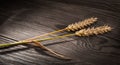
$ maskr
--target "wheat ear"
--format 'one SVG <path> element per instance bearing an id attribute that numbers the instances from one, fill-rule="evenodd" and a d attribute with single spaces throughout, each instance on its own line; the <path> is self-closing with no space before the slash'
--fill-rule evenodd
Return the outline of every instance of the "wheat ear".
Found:
<path id="1" fill-rule="evenodd" d="M 66 28 L 67 31 L 75 31 L 83 28 L 96 22 L 97 20 L 96 16 L 95 18 L 91 17 L 91 18 L 86 19 L 82 21 L 72 24 L 68 25 Z"/>
<path id="2" fill-rule="evenodd" d="M 56 39 L 63 38 L 76 35 L 77 36 L 87 36 L 94 35 L 103 34 L 112 30 L 112 28 L 110 26 L 106 25 L 103 26 L 95 27 L 84 29 L 82 29 L 72 34 L 65 34 L 67 35 L 58 36 L 51 38 L 47 38 L 40 41 L 52 40 Z"/>
<path id="3" fill-rule="evenodd" d="M 66 28 L 55 31 L 41 35 L 42 36 L 38 36 L 24 40 L 25 42 L 27 40 L 28 41 L 36 39 L 42 37 L 53 34 L 60 32 L 62 32 L 66 30 L 67 31 L 75 31 L 83 28 L 96 22 L 98 18 L 94 17 L 93 17 L 86 19 L 82 21 L 72 24 L 68 25 Z"/>
<path id="4" fill-rule="evenodd" d="M 79 36 L 86 36 L 95 35 L 102 34 L 106 32 L 111 31 L 112 28 L 110 26 L 106 25 L 98 27 L 95 28 L 93 26 L 92 28 L 84 29 L 81 30 L 76 32 L 75 34 Z"/>

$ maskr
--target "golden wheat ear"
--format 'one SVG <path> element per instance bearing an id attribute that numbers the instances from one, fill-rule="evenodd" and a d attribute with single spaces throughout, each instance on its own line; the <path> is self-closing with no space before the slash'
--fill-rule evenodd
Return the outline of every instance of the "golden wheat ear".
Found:
<path id="1" fill-rule="evenodd" d="M 110 26 L 106 25 L 98 27 L 95 28 L 93 26 L 92 28 L 84 29 L 81 30 L 76 32 L 75 34 L 78 36 L 85 36 L 96 35 L 105 33 L 111 31 L 112 29 Z"/>
<path id="2" fill-rule="evenodd" d="M 72 24 L 68 25 L 65 29 L 68 31 L 75 31 L 83 28 L 96 22 L 98 18 L 94 17 L 93 17 L 86 19 L 82 21 Z"/>
<path id="3" fill-rule="evenodd" d="M 59 30 L 54 31 L 49 33 L 45 33 L 45 34 L 39 36 L 35 36 L 35 37 L 24 40 L 25 41 L 37 39 L 42 37 L 46 36 L 57 33 L 65 31 L 75 31 L 79 29 L 81 29 L 87 26 L 92 24 L 97 21 L 98 18 L 94 17 L 90 17 L 92 18 L 89 18 L 77 23 L 68 25 L 67 27 Z"/>

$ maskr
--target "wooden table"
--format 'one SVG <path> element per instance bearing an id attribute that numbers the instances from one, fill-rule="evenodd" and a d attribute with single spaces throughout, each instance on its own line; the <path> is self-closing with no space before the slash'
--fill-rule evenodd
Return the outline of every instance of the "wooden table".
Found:
<path id="1" fill-rule="evenodd" d="M 54 40 L 42 42 L 45 46 L 54 50 L 68 57 L 72 58 L 72 60 L 68 61 L 59 59 L 46 53 L 42 50 L 39 48 L 29 45 L 21 45 L 8 48 L 0 49 L 0 65 L 120 65 L 120 45 L 119 40 L 120 42 L 120 36 L 119 32 L 120 27 L 119 22 L 120 24 L 120 7 L 116 7 L 120 4 L 120 1 L 104 0 L 97 1 L 95 0 L 89 1 L 91 0 L 73 0 L 75 1 L 69 0 L 62 1 L 58 0 L 52 0 L 54 1 L 48 0 L 20 0 L 18 1 L 10 0 L 2 2 L 0 2 L 0 12 L 0 44 L 5 43 L 17 41 L 36 36 L 36 35 L 40 35 L 56 30 L 61 29 L 72 23 L 80 21 L 90 17 L 97 17 L 99 18 L 97 23 L 96 23 L 89 27 L 96 26 L 98 26 L 106 24 L 107 24 L 114 28 L 111 32 L 101 35 L 86 37 L 75 37 L 77 36 L 70 37 L 63 39 Z M 51 37 L 58 35 L 59 34 L 48 36 Z M 63 32 L 66 33 L 68 32 Z M 10 38 L 5 38 L 8 37 Z"/>

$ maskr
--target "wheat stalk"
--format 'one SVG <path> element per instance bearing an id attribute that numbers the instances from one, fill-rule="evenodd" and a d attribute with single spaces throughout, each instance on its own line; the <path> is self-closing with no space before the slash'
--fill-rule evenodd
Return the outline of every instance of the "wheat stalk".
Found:
<path id="1" fill-rule="evenodd" d="M 105 33 L 111 31 L 112 29 L 110 26 L 106 25 L 102 26 L 101 26 L 94 28 L 94 27 L 86 29 L 81 29 L 81 30 L 76 32 L 72 34 L 68 34 L 60 36 L 58 36 L 51 38 L 46 38 L 39 40 L 23 41 L 21 41 L 13 43 L 0 44 L 0 47 L 5 47 L 13 45 L 24 44 L 31 43 L 33 41 L 41 42 L 44 41 L 57 39 L 67 37 L 76 35 L 77 36 L 85 36 L 96 35 Z"/>
<path id="2" fill-rule="evenodd" d="M 48 40 L 52 40 L 66 37 L 71 36 L 77 35 L 78 36 L 85 36 L 96 35 L 105 33 L 110 31 L 113 29 L 109 26 L 107 25 L 103 25 L 105 26 L 102 26 L 94 28 L 94 27 L 86 29 L 83 29 L 74 33 L 75 34 L 67 34 L 62 36 L 58 36 L 51 38 L 46 38 L 42 40 L 34 40 L 28 41 L 24 41 L 20 42 L 22 41 L 16 42 L 13 44 L 9 43 L 5 44 L 0 44 L 0 47 L 6 47 L 14 45 L 25 44 L 33 42 L 34 43 L 41 48 L 47 50 L 47 51 L 52 53 L 53 54 L 54 54 L 59 57 L 63 59 L 70 59 L 68 58 L 67 58 L 64 56 L 55 52 L 50 49 L 39 43 L 40 42 Z"/>
<path id="3" fill-rule="evenodd" d="M 93 17 L 86 19 L 82 21 L 72 24 L 68 25 L 66 28 L 58 30 L 48 33 L 38 36 L 24 40 L 24 41 L 28 41 L 32 40 L 45 36 L 53 34 L 60 32 L 67 31 L 75 31 L 83 28 L 96 22 L 98 18 L 94 17 Z"/>

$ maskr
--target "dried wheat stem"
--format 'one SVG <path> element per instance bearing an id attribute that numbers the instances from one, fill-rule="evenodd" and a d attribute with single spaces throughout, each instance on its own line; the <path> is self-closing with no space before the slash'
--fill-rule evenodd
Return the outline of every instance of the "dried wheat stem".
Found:
<path id="1" fill-rule="evenodd" d="M 0 44 L 0 48 L 8 47 L 11 46 L 24 44 L 31 43 L 28 41 L 17 41 L 19 42 L 8 43 Z"/>
<path id="2" fill-rule="evenodd" d="M 68 58 L 58 53 L 57 53 L 54 51 L 46 47 L 40 43 L 36 41 L 31 41 L 34 43 L 42 49 L 43 49 L 53 54 L 62 59 L 68 59 L 69 60 L 71 58 Z"/>
<path id="3" fill-rule="evenodd" d="M 35 37 L 24 40 L 25 41 L 29 41 L 34 40 L 38 38 L 43 37 L 49 35 L 60 32 L 64 31 L 66 29 L 63 29 L 55 31 L 49 33 L 45 33 L 45 34 L 39 36 L 35 36 Z"/>
<path id="4" fill-rule="evenodd" d="M 33 42 L 33 40 L 30 40 L 28 41 L 21 41 L 12 43 L 8 43 L 0 44 L 0 48 L 2 48 L 15 45 L 27 44 Z M 67 35 L 53 37 L 54 38 L 45 38 L 41 40 L 34 40 L 35 41 L 40 42 L 49 40 L 53 40 L 61 38 L 65 38 L 66 37 L 76 35 L 74 34 L 65 34 Z"/>

